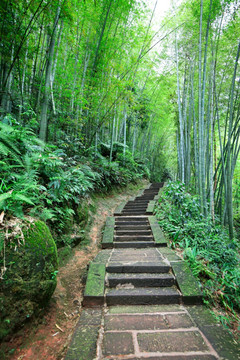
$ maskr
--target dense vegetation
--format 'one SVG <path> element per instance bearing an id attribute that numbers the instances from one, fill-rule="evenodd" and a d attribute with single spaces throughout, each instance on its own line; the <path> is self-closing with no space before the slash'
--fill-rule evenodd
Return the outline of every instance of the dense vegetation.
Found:
<path id="1" fill-rule="evenodd" d="M 177 6 L 175 1 L 166 17 L 159 24 L 157 0 L 149 10 L 149 1 L 123 0 L 76 1 L 72 0 L 2 0 L 0 4 L 0 211 L 0 252 L 4 253 L 9 220 L 13 217 L 22 219 L 26 216 L 43 220 L 50 228 L 59 247 L 63 245 L 65 236 L 76 223 L 84 228 L 86 213 L 82 200 L 92 192 L 106 191 L 116 185 L 124 185 L 145 176 L 155 181 L 179 178 L 198 200 L 185 194 L 181 185 L 174 190 L 180 197 L 175 209 L 170 207 L 170 211 L 183 211 L 178 207 L 182 200 L 187 210 L 175 215 L 179 222 L 173 230 L 173 222 L 166 213 L 161 226 L 174 233 L 174 241 L 185 247 L 196 273 L 209 273 L 206 289 L 224 289 L 221 302 L 232 309 L 236 305 L 234 288 L 238 280 L 234 268 L 238 252 L 234 229 L 240 229 L 240 165 L 239 161 L 240 143 L 240 82 L 239 78 L 240 32 L 239 0 L 184 0 Z M 221 253 L 224 260 L 210 259 L 220 241 L 226 244 L 226 256 Z M 208 228 L 212 233 L 211 241 L 205 237 Z M 1 264 L 2 278 L 5 272 L 4 259 Z M 165 195 L 164 202 L 173 201 Z M 233 277 L 234 286 L 229 285 Z"/>
<path id="2" fill-rule="evenodd" d="M 201 212 L 201 206 L 199 197 L 190 195 L 186 190 L 183 183 L 179 182 L 170 182 L 163 190 L 156 211 L 156 215 L 159 221 L 160 225 L 164 230 L 171 240 L 172 247 L 181 249 L 184 257 L 188 262 L 195 276 L 201 281 L 203 292 L 205 296 L 205 301 L 218 307 L 223 306 L 228 313 L 232 314 L 232 318 L 236 321 L 238 317 L 235 311 L 239 312 L 240 296 L 240 267 L 239 244 L 236 240 L 229 241 L 229 235 L 226 229 L 219 225 L 213 223 L 210 216 L 206 219 Z M 229 319 L 222 315 L 221 320 L 228 324 Z"/>
<path id="3" fill-rule="evenodd" d="M 61 148 L 46 144 L 37 138 L 31 129 L 16 122 L 12 119 L 7 119 L 10 124 L 1 123 L 1 155 L 1 168 L 0 172 L 1 184 L 0 207 L 10 216 L 22 217 L 27 214 L 48 222 L 51 227 L 58 235 L 62 233 L 69 222 L 74 217 L 76 221 L 79 220 L 78 208 L 82 198 L 95 191 L 106 191 L 117 185 L 123 186 L 144 176 L 148 176 L 148 170 L 140 161 L 136 162 L 129 151 L 125 149 L 125 156 L 123 156 L 123 144 L 114 142 L 112 154 L 114 161 L 109 162 L 110 147 L 105 144 L 100 143 L 97 150 L 89 148 L 87 154 L 81 153 L 70 143 L 65 142 Z"/>

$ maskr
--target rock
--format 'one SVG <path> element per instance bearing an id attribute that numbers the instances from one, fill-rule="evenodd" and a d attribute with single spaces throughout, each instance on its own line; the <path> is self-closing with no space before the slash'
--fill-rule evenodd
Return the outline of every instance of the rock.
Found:
<path id="1" fill-rule="evenodd" d="M 11 333 L 15 329 L 23 325 L 25 321 L 33 315 L 38 313 L 49 301 L 56 287 L 57 282 L 56 278 L 58 266 L 57 250 L 56 245 L 47 226 L 43 222 L 36 220 L 23 231 L 25 241 L 23 245 L 17 246 L 13 246 L 12 242 L 7 242 L 6 247 L 5 259 L 6 265 L 6 271 L 3 277 L 0 281 L 0 339 Z M 4 266 L 2 256 L 0 259 L 0 267 Z"/>

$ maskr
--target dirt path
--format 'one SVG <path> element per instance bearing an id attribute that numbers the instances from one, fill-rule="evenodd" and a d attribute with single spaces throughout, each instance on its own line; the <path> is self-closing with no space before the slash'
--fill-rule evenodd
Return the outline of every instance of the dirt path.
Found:
<path id="1" fill-rule="evenodd" d="M 17 360 L 62 360 L 71 338 L 73 332 L 82 310 L 81 304 L 84 286 L 84 277 L 87 265 L 96 255 L 99 250 L 99 243 L 101 239 L 101 231 L 107 216 L 111 216 L 115 208 L 122 202 L 127 200 L 139 192 L 139 188 L 130 186 L 121 193 L 98 198 L 95 202 L 97 211 L 93 218 L 92 226 L 89 233 L 91 241 L 90 245 L 82 250 L 80 246 L 75 247 L 73 255 L 66 265 L 59 269 L 57 287 L 48 307 L 42 317 L 28 324 L 20 331 L 10 339 L 8 343 L 3 344 L 5 349 L 6 359 Z M 143 182 L 140 187 L 141 188 L 145 186 L 147 182 Z"/>

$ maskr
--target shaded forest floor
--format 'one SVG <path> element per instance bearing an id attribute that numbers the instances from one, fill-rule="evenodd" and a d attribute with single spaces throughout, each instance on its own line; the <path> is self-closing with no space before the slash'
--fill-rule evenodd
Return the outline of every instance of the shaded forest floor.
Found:
<path id="1" fill-rule="evenodd" d="M 120 193 L 108 195 L 101 195 L 94 200 L 94 204 L 96 208 L 96 212 L 93 216 L 89 232 L 90 242 L 88 246 L 84 247 L 80 244 L 74 248 L 71 257 L 60 266 L 58 274 L 58 280 L 57 287 L 51 300 L 43 315 L 31 321 L 21 330 L 12 337 L 9 341 L 2 344 L 2 351 L 5 353 L 6 359 L 17 360 L 59 360 L 63 359 L 72 335 L 82 310 L 81 303 L 83 295 L 84 285 L 84 280 L 86 277 L 88 263 L 92 260 L 100 249 L 99 245 L 101 240 L 101 232 L 107 217 L 112 215 L 116 207 L 122 202 L 127 200 L 138 193 L 140 188 L 144 187 L 148 183 L 145 181 L 136 186 L 131 185 Z"/>

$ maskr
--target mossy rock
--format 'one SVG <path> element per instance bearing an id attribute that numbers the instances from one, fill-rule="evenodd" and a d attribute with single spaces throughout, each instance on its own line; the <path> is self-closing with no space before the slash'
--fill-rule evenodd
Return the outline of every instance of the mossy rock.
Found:
<path id="1" fill-rule="evenodd" d="M 0 340 L 4 337 L 20 326 L 33 315 L 38 313 L 49 301 L 56 287 L 57 282 L 56 277 L 58 266 L 57 250 L 56 245 L 48 228 L 42 221 L 35 221 L 23 231 L 25 240 L 24 244 L 16 247 L 11 242 L 6 245 L 5 261 L 7 269 L 0 283 Z M 4 266 L 2 256 L 0 259 L 0 267 Z"/>

